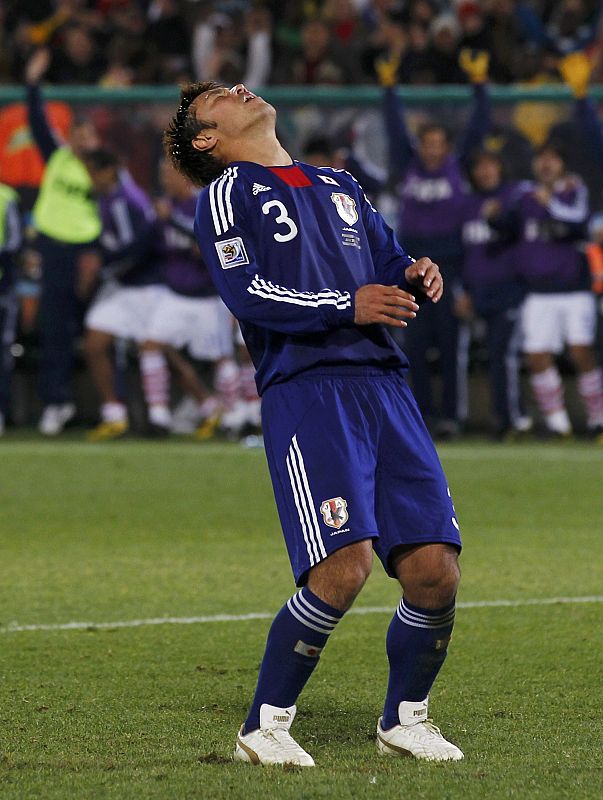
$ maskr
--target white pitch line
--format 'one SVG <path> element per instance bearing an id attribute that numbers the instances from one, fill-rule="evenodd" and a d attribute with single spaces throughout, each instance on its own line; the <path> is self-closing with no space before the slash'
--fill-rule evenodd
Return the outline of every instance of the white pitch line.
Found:
<path id="1" fill-rule="evenodd" d="M 153 454 L 160 452 L 193 457 L 248 453 L 263 455 L 263 448 L 245 448 L 232 443 L 209 442 L 201 444 L 190 441 L 178 441 L 162 442 L 160 446 L 149 440 L 139 440 L 105 443 L 89 443 L 82 441 L 55 442 L 37 441 L 26 442 L 3 440 L 1 450 L 3 455 L 52 456 L 64 453 L 69 453 L 96 458 L 100 455 L 118 455 L 122 453 L 132 453 L 133 449 Z M 444 461 L 470 461 L 533 460 L 553 462 L 599 463 L 603 461 L 603 448 L 585 443 L 577 443 L 573 446 L 535 442 L 515 445 L 453 444 L 438 446 L 438 451 Z"/>
<path id="2" fill-rule="evenodd" d="M 220 622 L 239 622 L 243 621 L 272 619 L 275 614 L 271 612 L 258 612 L 238 615 L 227 614 L 187 617 L 168 617 L 108 622 L 89 622 L 75 621 L 67 623 L 19 625 L 11 622 L 5 627 L 0 626 L 0 634 L 34 631 L 85 630 L 131 628 L 162 625 L 184 625 Z M 596 596 L 540 598 L 517 600 L 464 601 L 457 603 L 457 608 L 464 609 L 487 608 L 511 608 L 529 606 L 543 606 L 563 604 L 603 603 L 603 596 Z M 393 607 L 370 606 L 353 608 L 347 614 L 364 615 L 386 613 L 393 614 Z"/>

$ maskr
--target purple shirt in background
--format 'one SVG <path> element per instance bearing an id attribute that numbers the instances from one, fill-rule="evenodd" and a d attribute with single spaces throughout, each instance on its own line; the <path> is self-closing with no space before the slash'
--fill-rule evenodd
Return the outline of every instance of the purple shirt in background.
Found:
<path id="1" fill-rule="evenodd" d="M 588 272 L 584 255 L 579 251 L 577 243 L 589 213 L 588 191 L 582 180 L 573 175 L 559 181 L 547 206 L 543 206 L 535 196 L 536 183 L 526 182 L 520 185 L 515 210 L 519 217 L 520 229 L 520 238 L 517 248 L 517 269 L 530 291 L 543 293 L 588 290 Z"/>
<path id="2" fill-rule="evenodd" d="M 172 216 L 166 221 L 158 221 L 157 249 L 164 283 L 173 291 L 179 294 L 191 297 L 204 297 L 217 295 L 212 279 L 200 255 L 193 230 L 197 203 L 197 194 L 180 201 L 172 200 Z"/>
<path id="3" fill-rule="evenodd" d="M 423 238 L 444 237 L 452 235 L 458 232 L 461 222 L 460 209 L 461 200 L 468 194 L 458 158 L 452 155 L 445 160 L 441 168 L 435 171 L 427 171 L 417 157 L 413 158 L 403 179 L 401 190 L 401 203 L 399 221 L 399 232 L 403 240 L 406 236 Z"/>
<path id="4" fill-rule="evenodd" d="M 98 203 L 102 224 L 101 242 L 105 261 L 104 274 L 117 280 L 125 286 L 138 286 L 159 283 L 160 279 L 157 261 L 152 251 L 153 229 L 155 217 L 150 199 L 146 194 L 129 176 L 125 177 L 120 173 L 120 179 L 113 191 L 98 198 Z"/>
<path id="5" fill-rule="evenodd" d="M 482 211 L 486 202 L 494 200 L 500 204 L 502 214 L 508 210 L 517 191 L 518 184 L 503 184 L 494 191 L 485 193 L 473 192 L 464 198 L 461 208 L 463 249 L 464 253 L 462 274 L 464 283 L 469 289 L 489 284 L 500 283 L 516 279 L 515 270 L 516 253 L 513 244 L 501 240 L 500 235 L 489 224 Z"/>
<path id="6" fill-rule="evenodd" d="M 462 277 L 463 283 L 471 297 L 477 313 L 486 316 L 517 307 L 522 301 L 524 294 L 523 286 L 516 272 L 516 243 L 503 231 L 498 231 L 490 225 L 483 212 L 483 208 L 486 202 L 494 200 L 500 204 L 500 213 L 505 214 L 509 209 L 517 193 L 518 184 L 503 184 L 491 192 L 473 192 L 465 197 L 460 210 L 462 222 L 463 256 Z"/>

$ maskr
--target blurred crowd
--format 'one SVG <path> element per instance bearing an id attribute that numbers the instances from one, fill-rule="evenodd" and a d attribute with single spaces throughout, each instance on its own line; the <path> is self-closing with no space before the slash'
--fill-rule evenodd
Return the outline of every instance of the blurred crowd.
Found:
<path id="1" fill-rule="evenodd" d="M 346 2 L 259 4 L 116 0 L 2 3 L 8 45 L 3 51 L 5 78 L 25 84 L 27 102 L 0 109 L 0 435 L 10 423 L 30 424 L 10 385 L 15 363 L 35 345 L 36 399 L 27 401 L 42 434 L 55 437 L 73 422 L 91 423 L 73 379 L 83 364 L 98 416 L 87 436 L 94 441 L 119 438 L 133 428 L 155 435 L 191 432 L 203 440 L 217 433 L 232 438 L 261 434 L 260 411 L 250 360 L 236 324 L 217 296 L 195 242 L 193 223 L 197 192 L 161 157 L 160 132 L 168 119 L 163 108 L 142 114 L 96 107 L 77 115 L 63 103 L 45 103 L 41 85 L 47 82 L 118 84 L 211 77 L 230 84 L 242 79 L 251 84 L 377 82 L 382 90 L 382 106 L 376 110 L 295 108 L 281 120 L 285 144 L 294 157 L 321 166 L 345 168 L 357 177 L 411 255 L 430 255 L 441 267 L 447 287 L 444 303 L 424 308 L 400 340 L 411 361 L 410 377 L 420 408 L 435 438 L 455 438 L 473 427 L 466 380 L 471 366 L 479 361 L 489 382 L 490 431 L 501 441 L 524 436 L 536 427 L 551 437 L 569 437 L 575 427 L 603 442 L 603 192 L 603 128 L 587 92 L 599 73 L 596 7 L 580 0 L 559 3 L 467 2 Z M 506 109 L 489 105 L 489 84 L 533 77 L 544 68 L 549 80 L 567 83 L 575 99 L 564 115 L 555 106 L 522 104 Z M 472 86 L 472 105 L 460 118 L 429 107 L 405 108 L 395 88 L 401 83 L 451 82 Z M 565 402 L 564 375 L 575 375 L 574 404 Z M 151 167 L 140 180 L 136 160 L 142 153 Z M 144 420 L 131 421 L 135 403 L 144 408 Z"/>
<path id="2" fill-rule="evenodd" d="M 254 88 L 269 84 L 352 84 L 377 82 L 375 59 L 398 57 L 397 81 L 410 84 L 451 84 L 467 82 L 457 62 L 462 48 L 482 49 L 490 54 L 490 80 L 503 84 L 519 81 L 542 82 L 557 79 L 556 61 L 567 53 L 588 48 L 595 63 L 593 81 L 603 80 L 599 34 L 600 3 L 595 0 L 308 0 L 299 3 L 276 0 L 9 0 L 1 0 L 0 5 L 0 82 L 20 82 L 26 62 L 35 47 L 48 46 L 54 55 L 47 79 L 54 83 L 94 84 L 111 87 L 214 78 L 229 84 L 242 82 Z"/>

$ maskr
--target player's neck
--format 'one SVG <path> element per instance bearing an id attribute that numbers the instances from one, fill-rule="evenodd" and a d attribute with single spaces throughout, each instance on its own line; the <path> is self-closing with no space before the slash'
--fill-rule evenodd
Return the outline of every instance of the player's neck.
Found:
<path id="1" fill-rule="evenodd" d="M 255 163 L 264 166 L 285 166 L 290 165 L 294 162 L 288 153 L 281 145 L 276 136 L 268 138 L 264 137 L 256 140 L 248 138 L 245 142 L 237 143 L 233 143 L 228 152 L 228 163 L 239 161 L 245 161 Z"/>

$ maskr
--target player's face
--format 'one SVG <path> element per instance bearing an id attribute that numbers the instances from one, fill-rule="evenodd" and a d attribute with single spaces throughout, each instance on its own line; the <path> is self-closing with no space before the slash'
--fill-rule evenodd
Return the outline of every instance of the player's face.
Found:
<path id="1" fill-rule="evenodd" d="M 421 137 L 419 141 L 418 153 L 421 160 L 425 167 L 429 170 L 439 169 L 443 164 L 449 153 L 449 146 L 445 132 L 437 129 L 433 129 L 425 132 Z"/>
<path id="2" fill-rule="evenodd" d="M 547 185 L 552 185 L 564 175 L 565 171 L 565 166 L 563 161 L 555 151 L 551 150 L 543 150 L 533 159 L 533 170 L 536 180 Z"/>
<path id="3" fill-rule="evenodd" d="M 107 167 L 99 169 L 87 164 L 88 173 L 89 172 L 95 194 L 102 195 L 109 193 L 113 188 L 117 182 L 117 173 L 114 167 Z"/>
<path id="4" fill-rule="evenodd" d="M 94 150 L 100 146 L 99 138 L 95 128 L 90 122 L 82 122 L 74 125 L 70 133 L 69 142 L 73 151 L 77 156 L 81 156 L 83 152 Z"/>
<path id="5" fill-rule="evenodd" d="M 214 124 L 219 137 L 224 142 L 230 139 L 239 139 L 245 136 L 251 128 L 264 123 L 267 119 L 274 121 L 276 114 L 274 108 L 259 97 L 251 92 L 242 84 L 238 84 L 229 89 L 222 87 L 216 88 L 202 94 L 195 100 L 194 108 L 197 119 Z M 205 134 L 212 135 L 212 129 L 208 128 L 204 130 L 199 138 L 203 138 Z"/>
<path id="6" fill-rule="evenodd" d="M 500 185 L 502 178 L 502 168 L 500 163 L 496 158 L 482 157 L 475 164 L 472 170 L 472 176 L 476 186 L 481 191 L 493 191 Z"/>

